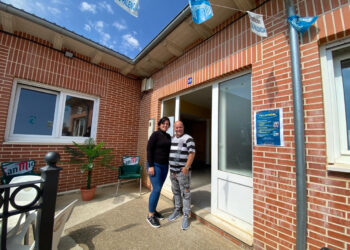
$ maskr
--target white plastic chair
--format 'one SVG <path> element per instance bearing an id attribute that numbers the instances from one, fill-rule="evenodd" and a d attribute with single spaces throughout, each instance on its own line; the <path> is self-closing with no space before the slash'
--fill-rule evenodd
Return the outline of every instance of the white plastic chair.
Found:
<path id="1" fill-rule="evenodd" d="M 52 245 L 52 250 L 57 250 L 58 245 L 66 222 L 67 222 L 70 217 L 78 199 L 76 199 L 55 215 L 53 232 Z"/>
<path id="2" fill-rule="evenodd" d="M 22 227 L 19 222 L 11 234 L 12 235 L 8 235 L 7 242 L 7 250 L 30 250 L 34 249 L 35 242 L 31 245 L 24 245 L 22 244 L 24 237 L 28 230 L 31 223 L 36 219 L 37 213 L 33 212 L 34 213 L 29 214 L 26 219 Z M 53 234 L 52 241 L 52 250 L 57 250 L 61 235 L 64 229 L 65 224 L 70 217 L 72 212 L 75 205 L 78 200 L 75 200 L 72 202 L 63 209 L 56 214 L 54 220 Z M 19 229 L 21 231 L 18 233 Z"/>
<path id="3" fill-rule="evenodd" d="M 31 245 L 23 245 L 23 241 L 26 234 L 30 226 L 35 220 L 37 216 L 37 212 L 32 212 L 27 215 L 25 220 L 23 224 L 21 224 L 22 219 L 25 214 L 23 213 L 21 214 L 19 219 L 18 222 L 15 227 L 7 236 L 7 249 L 10 250 L 23 250 L 34 249 L 34 243 Z"/>

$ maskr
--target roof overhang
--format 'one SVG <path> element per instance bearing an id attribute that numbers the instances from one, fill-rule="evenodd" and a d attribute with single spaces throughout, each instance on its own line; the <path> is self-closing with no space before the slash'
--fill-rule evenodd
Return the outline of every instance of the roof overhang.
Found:
<path id="1" fill-rule="evenodd" d="M 105 64 L 119 69 L 122 74 L 127 75 L 133 75 L 142 78 L 150 76 L 164 67 L 169 62 L 182 55 L 189 47 L 195 43 L 206 39 L 213 35 L 218 26 L 230 18 L 239 10 L 244 11 L 253 9 L 255 6 L 255 0 L 211 0 L 212 8 L 215 16 L 200 25 L 193 23 L 189 6 L 188 6 L 175 17 L 133 60 L 108 48 L 98 44 L 73 32 L 38 17 L 6 4 L 0 2 L 0 22 L 4 31 L 13 34 L 25 33 L 52 43 L 53 48 L 59 51 L 69 50 L 81 55 L 91 58 L 91 62 L 95 64 Z"/>

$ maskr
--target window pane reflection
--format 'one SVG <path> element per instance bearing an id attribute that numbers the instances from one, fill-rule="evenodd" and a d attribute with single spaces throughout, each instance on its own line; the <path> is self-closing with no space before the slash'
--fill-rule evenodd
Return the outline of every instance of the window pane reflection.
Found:
<path id="1" fill-rule="evenodd" d="M 91 130 L 93 110 L 93 101 L 81 98 L 73 97 L 67 95 L 65 104 L 64 115 L 64 120 L 62 130 L 62 136 L 69 136 L 90 137 L 91 135 Z"/>
<path id="2" fill-rule="evenodd" d="M 343 83 L 344 93 L 345 107 L 347 134 L 348 150 L 350 150 L 350 59 L 346 60 L 341 62 L 341 67 Z"/>
<path id="3" fill-rule="evenodd" d="M 219 170 L 250 177 L 252 176 L 252 160 L 251 125 L 251 75 L 249 74 L 230 80 L 220 84 L 219 99 Z"/>
<path id="4" fill-rule="evenodd" d="M 57 95 L 23 88 L 21 88 L 15 122 L 14 130 L 14 134 L 39 135 L 52 135 L 53 126 L 55 110 L 56 100 Z"/>

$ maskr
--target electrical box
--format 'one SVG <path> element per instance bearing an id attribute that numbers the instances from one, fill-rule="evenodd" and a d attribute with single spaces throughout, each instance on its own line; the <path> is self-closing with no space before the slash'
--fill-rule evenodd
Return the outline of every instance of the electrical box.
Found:
<path id="1" fill-rule="evenodd" d="M 144 78 L 142 81 L 141 88 L 141 92 L 143 92 L 148 91 L 153 89 L 153 87 L 154 83 L 152 78 Z"/>
<path id="2" fill-rule="evenodd" d="M 149 138 L 154 131 L 155 125 L 155 119 L 151 119 L 149 120 L 148 129 L 148 140 Z"/>

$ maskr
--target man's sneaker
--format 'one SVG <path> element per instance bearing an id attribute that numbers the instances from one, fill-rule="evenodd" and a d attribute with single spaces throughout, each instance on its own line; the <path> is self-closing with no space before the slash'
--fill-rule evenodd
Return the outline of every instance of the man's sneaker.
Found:
<path id="1" fill-rule="evenodd" d="M 173 212 L 168 218 L 169 221 L 173 221 L 177 219 L 177 218 L 181 216 L 181 214 L 179 210 L 175 209 Z"/>
<path id="2" fill-rule="evenodd" d="M 153 227 L 156 228 L 160 227 L 160 224 L 158 218 L 157 219 L 154 215 L 152 216 L 147 216 L 147 219 L 146 219 L 149 224 Z"/>
<path id="3" fill-rule="evenodd" d="M 155 217 L 159 219 L 157 220 L 164 220 L 165 219 L 163 215 L 160 213 L 156 211 L 155 210 L 154 215 Z"/>
<path id="4" fill-rule="evenodd" d="M 189 219 L 187 215 L 184 215 L 183 218 L 182 223 L 182 227 L 181 225 L 182 230 L 187 230 L 189 228 L 190 224 L 189 223 Z"/>

